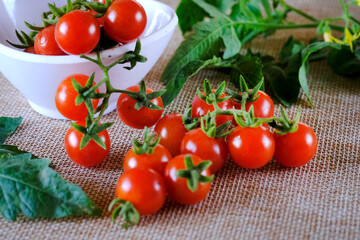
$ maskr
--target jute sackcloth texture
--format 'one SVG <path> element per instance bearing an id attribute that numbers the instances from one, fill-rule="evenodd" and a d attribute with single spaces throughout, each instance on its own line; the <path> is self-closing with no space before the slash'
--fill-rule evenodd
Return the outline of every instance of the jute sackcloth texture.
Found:
<path id="1" fill-rule="evenodd" d="M 310 64 L 309 83 L 313 102 L 316 107 L 310 108 L 303 94 L 294 107 L 288 109 L 291 116 L 295 116 L 298 106 L 302 107 L 302 121 L 313 127 L 318 138 L 318 149 L 315 158 L 305 166 L 293 169 L 283 168 L 274 161 L 259 170 L 248 170 L 240 168 L 229 159 L 223 170 L 217 174 L 210 193 L 204 201 L 193 206 L 178 205 L 168 199 L 162 209 L 154 215 L 142 217 L 138 225 L 126 230 L 120 228 L 121 220 L 113 226 L 106 208 L 115 195 L 115 185 L 122 172 L 122 159 L 131 146 L 131 138 L 140 132 L 125 126 L 118 118 L 115 112 L 105 116 L 103 122 L 114 121 L 115 125 L 108 130 L 112 140 L 111 152 L 106 161 L 96 167 L 90 168 L 79 167 L 70 160 L 65 152 L 63 139 L 70 122 L 62 120 L 55 120 L 42 116 L 31 109 L 26 100 L 1 74 L 0 79 L 0 115 L 14 117 L 21 116 L 25 119 L 16 132 L 7 140 L 6 144 L 13 144 L 40 157 L 52 159 L 55 168 L 67 180 L 78 184 L 95 203 L 104 210 L 102 218 L 80 217 L 51 220 L 45 219 L 31 220 L 21 216 L 15 223 L 0 219 L 0 239 L 360 239 L 360 233 L 360 110 L 360 79 L 348 79 L 334 74 L 324 61 Z M 166 113 L 183 111 L 195 95 L 205 76 L 216 86 L 229 77 L 213 70 L 205 70 L 190 80 L 185 86 L 178 97 L 165 111 Z M 287 1 L 319 18 L 340 15 L 341 13 L 337 0 L 300 1 Z M 153 69 L 145 78 L 148 85 L 159 90 L 162 85 L 158 82 L 167 63 L 182 39 L 178 28 L 166 51 Z M 280 31 L 268 39 L 257 38 L 251 45 L 255 51 L 276 56 L 289 35 L 290 31 Z M 296 38 L 307 40 L 314 36 L 315 30 L 301 30 L 293 32 Z M 179 1 L 165 1 L 175 9 Z M 303 20 L 294 15 L 290 15 L 293 20 Z M 276 114 L 279 114 L 279 104 L 276 104 Z"/>

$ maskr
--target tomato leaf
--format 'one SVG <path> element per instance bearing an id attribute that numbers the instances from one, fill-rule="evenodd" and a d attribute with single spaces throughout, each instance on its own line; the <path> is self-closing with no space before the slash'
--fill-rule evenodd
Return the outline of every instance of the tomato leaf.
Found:
<path id="1" fill-rule="evenodd" d="M 313 105 L 310 96 L 309 92 L 309 88 L 307 82 L 307 78 L 308 68 L 306 64 L 307 62 L 308 57 L 313 53 L 325 48 L 330 47 L 337 49 L 341 49 L 341 46 L 337 44 L 328 42 L 314 42 L 306 47 L 302 52 L 302 63 L 298 74 L 299 80 L 301 87 L 306 95 L 309 102 L 312 107 Z"/>
<path id="2" fill-rule="evenodd" d="M 11 156 L 28 153 L 28 152 L 20 150 L 17 146 L 9 145 L 0 145 L 0 159 Z M 32 160 L 33 159 L 38 158 L 34 155 L 31 155 Z"/>
<path id="3" fill-rule="evenodd" d="M 20 117 L 16 118 L 4 117 L 0 117 L 0 144 L 3 144 L 9 135 L 12 134 L 21 123 L 22 122 L 22 118 Z"/>
<path id="4" fill-rule="evenodd" d="M 14 156 L 10 156 L 3 158 L 0 162 L 0 211 L 3 217 L 9 220 L 15 220 L 21 211 L 26 216 L 30 218 L 46 217 L 47 218 L 59 218 L 67 216 L 73 216 L 86 215 L 97 216 L 101 215 L 101 211 L 85 194 L 79 186 L 66 181 L 55 171 L 49 167 L 50 159 L 31 159 L 32 154 L 22 154 Z"/>
<path id="5" fill-rule="evenodd" d="M 357 76 L 360 74 L 360 49 L 354 52 L 356 53 L 351 52 L 349 47 L 343 45 L 341 49 L 332 49 L 328 55 L 327 57 L 327 61 L 335 73 L 348 77 Z M 341 59 L 341 61 L 338 60 Z"/>
<path id="6" fill-rule="evenodd" d="M 217 58 L 215 55 L 213 58 L 205 61 L 199 60 L 190 62 L 181 69 L 172 81 L 169 81 L 166 85 L 166 89 L 167 91 L 162 95 L 162 99 L 165 106 L 166 106 L 172 102 L 176 97 L 179 93 L 181 89 L 188 79 L 192 76 L 196 74 L 202 69 L 209 66 L 212 66 L 217 63 L 221 62 L 221 58 Z"/>

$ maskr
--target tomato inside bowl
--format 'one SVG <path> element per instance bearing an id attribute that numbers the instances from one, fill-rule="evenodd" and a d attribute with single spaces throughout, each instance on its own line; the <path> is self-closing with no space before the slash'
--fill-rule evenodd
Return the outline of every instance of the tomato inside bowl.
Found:
<path id="1" fill-rule="evenodd" d="M 95 81 L 98 82 L 102 80 L 102 72 L 97 65 L 75 55 L 55 56 L 50 56 L 38 55 L 24 52 L 9 45 L 6 40 L 13 42 L 18 42 L 15 33 L 15 29 L 29 32 L 23 21 L 36 25 L 41 25 L 41 13 L 48 10 L 47 1 L 41 0 L 20 0 L 9 2 L 5 0 L 0 0 L 0 42 L 0 70 L 5 76 L 26 98 L 33 109 L 46 116 L 61 119 L 64 117 L 56 110 L 55 99 L 55 92 L 60 82 L 67 76 L 73 74 L 84 74 L 89 76 L 95 71 Z M 130 71 L 125 69 L 120 65 L 113 68 L 109 73 L 112 84 L 115 88 L 121 89 L 125 89 L 140 82 L 151 69 L 162 54 L 171 38 L 177 24 L 178 19 L 173 9 L 162 3 L 152 0 L 137 0 L 144 7 L 147 17 L 147 23 L 144 31 L 140 38 L 142 44 L 141 55 L 147 57 L 147 63 L 138 63 L 136 67 Z M 101 52 L 101 57 L 104 64 L 110 64 L 127 52 L 135 49 L 135 42 L 122 45 Z M 113 94 L 110 99 L 109 107 L 107 113 L 115 109 L 118 95 Z M 57 7 L 66 4 L 66 0 L 56 1 Z M 95 53 L 90 53 L 88 56 L 95 58 Z M 99 91 L 105 91 L 101 87 Z"/>

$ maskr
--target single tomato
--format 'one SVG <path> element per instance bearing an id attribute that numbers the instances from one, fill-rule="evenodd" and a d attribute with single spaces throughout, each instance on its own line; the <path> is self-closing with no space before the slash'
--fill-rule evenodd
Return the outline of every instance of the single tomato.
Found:
<path id="1" fill-rule="evenodd" d="M 252 169 L 256 169 L 261 167 L 267 164 L 272 158 L 274 154 L 275 148 L 275 142 L 274 138 L 272 134 L 269 130 L 262 126 L 255 128 L 251 128 L 249 127 L 245 128 L 238 126 L 228 137 L 227 142 L 230 155 L 234 162 L 240 166 L 244 168 Z"/>
<path id="2" fill-rule="evenodd" d="M 99 164 L 105 160 L 109 153 L 111 144 L 109 135 L 107 129 L 99 133 L 98 136 L 102 139 L 106 146 L 106 150 L 99 145 L 92 139 L 90 141 L 84 148 L 80 150 L 80 144 L 83 134 L 72 127 L 70 127 L 65 136 L 65 148 L 67 153 L 72 161 L 81 166 L 88 167 L 94 166 Z M 76 122 L 80 125 L 85 126 L 84 122 Z"/>
<path id="3" fill-rule="evenodd" d="M 152 214 L 158 211 L 163 205 L 165 201 L 166 195 L 166 189 L 163 177 L 159 174 L 151 169 L 135 168 L 123 173 L 120 177 L 117 183 L 116 188 L 116 197 L 127 201 L 131 202 L 136 209 L 140 215 L 147 215 Z"/>
<path id="4" fill-rule="evenodd" d="M 299 167 L 304 165 L 308 163 L 314 156 L 316 152 L 317 148 L 317 138 L 312 128 L 304 123 L 298 123 L 298 130 L 292 133 L 288 133 L 284 135 L 280 135 L 274 132 L 275 142 L 275 150 L 274 159 L 284 166 L 289 167 Z"/>
<path id="5" fill-rule="evenodd" d="M 100 37 L 100 26 L 98 22 L 94 16 L 87 11 L 79 10 L 75 10 L 65 14 L 61 17 L 56 25 L 55 30 L 55 39 L 61 49 L 66 53 L 75 55 L 86 54 L 92 51 L 97 45 L 99 41 Z"/>
<path id="6" fill-rule="evenodd" d="M 88 76 L 81 74 L 75 74 L 67 77 L 60 83 L 57 90 L 55 94 L 55 103 L 58 110 L 63 116 L 69 119 L 76 121 L 81 121 L 85 120 L 88 113 L 88 110 L 84 102 L 77 106 L 75 103 L 75 100 L 78 95 L 72 84 L 71 78 L 74 78 L 78 83 L 84 87 L 89 78 Z M 92 99 L 94 109 L 97 107 L 99 100 L 97 99 Z M 95 81 L 92 85 L 96 85 Z M 97 88 L 96 92 L 99 92 Z"/>
<path id="7" fill-rule="evenodd" d="M 198 203 L 204 199 L 207 195 L 210 190 L 211 182 L 203 183 L 199 182 L 198 185 L 197 190 L 193 192 L 190 190 L 187 184 L 187 179 L 178 177 L 177 175 L 177 171 L 186 169 L 184 160 L 186 156 L 190 156 L 193 160 L 193 164 L 196 165 L 202 162 L 202 159 L 194 155 L 190 154 L 184 155 L 179 155 L 172 159 L 166 166 L 164 176 L 167 189 L 169 196 L 176 202 L 189 205 Z M 211 173 L 209 169 L 207 169 L 200 173 L 201 175 L 210 177 Z"/>
<path id="8" fill-rule="evenodd" d="M 128 43 L 136 40 L 142 34 L 145 29 L 147 21 L 146 13 L 144 9 L 141 4 L 134 0 L 116 0 L 111 4 L 106 13 L 104 17 L 104 28 L 107 35 L 113 40 L 120 43 Z"/>
<path id="9" fill-rule="evenodd" d="M 192 118 L 201 117 L 205 115 L 210 111 L 210 112 L 214 111 L 214 106 L 208 104 L 204 101 L 199 98 L 199 96 L 197 96 L 193 99 L 192 104 L 191 114 Z M 233 117 L 228 115 L 221 115 L 216 117 L 216 125 L 219 126 L 233 119 Z M 224 110 L 231 109 L 233 108 L 233 104 L 231 99 L 229 99 L 223 102 L 219 103 L 218 104 L 219 108 Z M 222 98 L 228 96 L 224 93 L 219 97 Z M 204 95 L 206 93 L 202 92 L 203 96 Z M 215 90 L 212 91 L 215 92 Z"/>
<path id="10" fill-rule="evenodd" d="M 197 128 L 190 131 L 185 135 L 182 141 L 181 146 L 181 154 L 186 154 L 190 153 L 195 155 L 199 157 L 204 160 L 209 160 L 213 163 L 210 167 L 211 173 L 215 173 L 219 171 L 223 167 L 226 162 L 228 155 L 228 151 L 226 141 L 222 138 L 213 138 L 209 137 L 203 132 L 201 128 Z"/>
<path id="11" fill-rule="evenodd" d="M 155 147 L 155 148 L 153 153 L 149 154 L 143 153 L 145 154 L 137 155 L 132 148 L 125 156 L 123 166 L 124 164 L 124 171 L 129 171 L 130 169 L 137 168 L 147 168 L 152 169 L 159 173 L 159 174 L 163 175 L 165 167 L 172 157 L 168 150 L 160 144 Z"/>
<path id="12" fill-rule="evenodd" d="M 257 100 L 253 102 L 250 103 L 246 103 L 245 107 L 246 111 L 250 111 L 249 110 L 252 105 L 254 108 L 254 116 L 257 118 L 270 118 L 274 116 L 274 105 L 272 99 L 264 92 L 260 90 L 259 89 L 257 96 L 259 96 Z M 241 109 L 241 104 L 234 101 L 233 101 L 236 109 Z M 266 127 L 268 126 L 265 122 L 264 125 Z M 235 124 L 235 119 L 234 122 L 235 126 L 237 123 Z"/>
<path id="13" fill-rule="evenodd" d="M 55 33 L 55 25 L 50 25 L 42 30 L 38 33 L 35 39 L 34 44 L 35 53 L 41 55 L 65 55 L 64 51 L 61 49 L 55 40 L 54 31 Z"/>
<path id="14" fill-rule="evenodd" d="M 127 125 L 133 128 L 142 129 L 146 126 L 146 127 L 150 127 L 154 125 L 158 122 L 161 117 L 163 110 L 158 110 L 147 108 L 143 106 L 141 109 L 137 110 L 135 108 L 137 101 L 126 94 L 122 93 L 118 98 L 117 107 L 117 111 L 118 115 L 123 122 Z M 154 104 L 162 108 L 163 104 L 161 97 L 158 97 L 150 101 Z M 139 85 L 138 85 L 127 88 L 126 90 L 135 92 L 139 92 Z M 146 87 L 146 94 L 150 93 L 155 92 L 150 88 Z"/>
<path id="15" fill-rule="evenodd" d="M 161 137 L 160 142 L 160 144 L 167 148 L 172 155 L 173 156 L 180 154 L 180 148 L 181 142 L 187 131 L 182 121 L 182 115 L 177 113 L 173 113 L 175 114 L 169 114 L 160 119 L 153 130 Z"/>

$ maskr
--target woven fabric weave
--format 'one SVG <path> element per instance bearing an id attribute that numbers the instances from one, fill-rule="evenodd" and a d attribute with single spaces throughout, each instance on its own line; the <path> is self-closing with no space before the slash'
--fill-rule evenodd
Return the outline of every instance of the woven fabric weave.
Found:
<path id="1" fill-rule="evenodd" d="M 6 143 L 15 145 L 40 157 L 52 159 L 55 169 L 67 180 L 78 184 L 85 192 L 104 212 L 100 218 L 80 217 L 53 220 L 43 219 L 31 220 L 22 216 L 15 222 L 0 219 L 0 239 L 355 239 L 360 237 L 360 79 L 348 79 L 334 74 L 324 60 L 310 64 L 309 84 L 312 98 L 315 108 L 310 108 L 303 93 L 294 106 L 287 110 L 293 117 L 296 113 L 298 106 L 302 107 L 302 121 L 313 127 L 319 141 L 316 157 L 308 164 L 300 168 L 283 168 L 273 160 L 266 166 L 258 170 L 248 170 L 240 168 L 229 159 L 224 169 L 216 175 L 211 191 L 206 200 L 193 206 L 178 205 L 168 199 L 162 209 L 154 215 L 142 217 L 138 225 L 126 230 L 120 228 L 120 220 L 113 226 L 107 207 L 115 195 L 115 185 L 122 172 L 122 159 L 131 146 L 131 138 L 140 132 L 126 126 L 120 121 L 115 111 L 106 115 L 103 122 L 114 121 L 115 125 L 108 130 L 113 143 L 110 154 L 106 161 L 94 168 L 85 168 L 77 166 L 66 155 L 63 142 L 64 135 L 69 127 L 69 121 L 51 119 L 40 115 L 31 109 L 25 98 L 0 74 L 0 115 L 13 117 L 22 116 L 24 120 L 16 133 L 9 137 Z M 191 101 L 206 76 L 216 86 L 229 77 L 214 70 L 204 70 L 194 77 L 187 83 L 176 100 L 164 112 L 182 112 Z M 300 1 L 286 1 L 319 18 L 341 15 L 341 10 L 336 0 Z M 167 49 L 154 68 L 145 78 L 149 86 L 155 89 L 163 88 L 158 81 L 167 63 L 182 40 L 179 28 L 175 34 Z M 254 51 L 276 56 L 291 31 L 280 31 L 267 39 L 258 38 L 251 45 Z M 308 40 L 314 36 L 315 30 L 300 30 L 292 32 L 297 39 Z M 175 9 L 179 1 L 163 0 Z M 291 15 L 292 20 L 304 21 L 300 18 Z M 280 106 L 276 103 L 276 114 L 279 115 Z"/>

